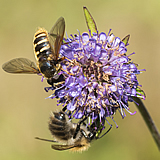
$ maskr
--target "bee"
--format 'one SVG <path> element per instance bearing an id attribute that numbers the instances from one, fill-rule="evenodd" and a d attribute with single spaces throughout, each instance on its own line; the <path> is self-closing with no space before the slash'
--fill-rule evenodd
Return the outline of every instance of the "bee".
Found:
<path id="1" fill-rule="evenodd" d="M 50 32 L 48 34 L 45 29 L 41 28 L 38 29 L 34 36 L 34 40 L 33 40 L 35 55 L 37 62 L 37 66 L 35 63 L 28 59 L 24 58 L 19 58 L 13 59 L 3 64 L 2 69 L 3 67 L 3 70 L 9 73 L 19 73 L 38 74 L 42 73 L 41 74 L 48 79 L 55 77 L 57 80 L 58 76 L 57 75 L 61 68 L 60 62 L 64 60 L 65 59 L 64 57 L 60 58 L 59 59 L 59 54 L 60 48 L 62 44 L 65 28 L 65 22 L 63 17 L 60 17 L 52 28 Z"/>
<path id="2" fill-rule="evenodd" d="M 59 112 L 52 112 L 50 117 L 49 124 L 49 129 L 51 133 L 53 136 L 54 140 L 50 140 L 37 137 L 35 138 L 37 139 L 45 141 L 53 142 L 59 144 L 55 144 L 51 145 L 52 149 L 61 151 L 65 150 L 76 151 L 81 152 L 86 150 L 90 147 L 90 143 L 95 139 L 99 139 L 105 135 L 107 133 L 108 133 L 111 128 L 104 134 L 100 137 L 100 135 L 102 131 L 104 128 L 104 120 L 101 124 L 99 120 L 99 119 L 94 120 L 94 122 L 88 127 L 85 126 L 87 125 L 83 122 L 88 118 L 87 116 L 78 123 L 72 123 L 65 112 L 61 111 Z"/>

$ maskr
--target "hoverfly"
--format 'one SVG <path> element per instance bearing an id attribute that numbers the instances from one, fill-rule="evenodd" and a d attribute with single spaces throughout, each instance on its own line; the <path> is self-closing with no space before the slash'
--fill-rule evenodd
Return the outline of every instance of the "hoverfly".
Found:
<path id="1" fill-rule="evenodd" d="M 13 59 L 3 64 L 2 69 L 3 67 L 3 70 L 9 73 L 20 73 L 37 74 L 41 73 L 42 75 L 48 79 L 54 77 L 56 77 L 61 68 L 60 62 L 65 59 L 64 57 L 60 58 L 59 57 L 59 53 L 60 49 L 63 39 L 65 28 L 65 22 L 63 17 L 60 17 L 52 28 L 50 32 L 48 34 L 45 29 L 41 28 L 38 29 L 34 36 L 34 42 L 33 40 L 34 46 L 35 56 L 37 61 L 37 65 L 36 67 L 35 63 L 28 59 L 24 58 L 19 58 Z"/>

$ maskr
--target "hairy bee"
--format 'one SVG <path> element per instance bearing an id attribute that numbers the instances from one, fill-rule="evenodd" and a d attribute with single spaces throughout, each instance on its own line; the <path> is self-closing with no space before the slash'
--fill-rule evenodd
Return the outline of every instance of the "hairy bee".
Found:
<path id="1" fill-rule="evenodd" d="M 65 57 L 58 59 L 59 55 L 59 51 L 62 43 L 65 29 L 65 22 L 63 17 L 60 17 L 52 28 L 49 34 L 45 29 L 39 28 L 37 32 L 35 34 L 33 43 L 34 43 L 35 56 L 37 60 L 37 67 L 33 62 L 28 59 L 24 58 L 19 58 L 13 59 L 5 63 L 2 67 L 4 71 L 11 73 L 22 73 L 37 74 L 42 73 L 44 77 L 48 78 L 48 79 L 53 77 L 56 76 L 59 71 L 61 67 L 60 62 L 65 59 L 63 58 Z"/>
<path id="2" fill-rule="evenodd" d="M 108 133 L 111 128 L 104 134 L 100 137 L 99 137 L 101 133 L 104 128 L 104 120 L 101 124 L 99 121 L 99 119 L 97 119 L 89 126 L 91 127 L 86 127 L 85 123 L 83 122 L 88 118 L 86 117 L 83 119 L 78 123 L 73 123 L 69 120 L 67 115 L 62 111 L 58 112 L 52 112 L 50 117 L 49 124 L 49 129 L 51 133 L 53 136 L 54 140 L 49 140 L 36 137 L 36 139 L 38 139 L 51 142 L 56 142 L 61 144 L 55 144 L 51 145 L 52 149 L 58 150 L 61 151 L 65 150 L 76 151 L 81 152 L 87 150 L 90 146 L 91 141 L 95 139 L 98 139 L 102 137 L 107 133 Z"/>

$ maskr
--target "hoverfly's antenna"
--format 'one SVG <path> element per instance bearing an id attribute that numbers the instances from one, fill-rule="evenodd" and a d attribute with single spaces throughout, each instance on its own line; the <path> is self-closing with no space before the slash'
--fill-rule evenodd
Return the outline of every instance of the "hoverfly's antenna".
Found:
<path id="1" fill-rule="evenodd" d="M 40 140 L 44 141 L 53 142 L 57 142 L 57 141 L 45 139 L 37 137 L 34 138 Z"/>

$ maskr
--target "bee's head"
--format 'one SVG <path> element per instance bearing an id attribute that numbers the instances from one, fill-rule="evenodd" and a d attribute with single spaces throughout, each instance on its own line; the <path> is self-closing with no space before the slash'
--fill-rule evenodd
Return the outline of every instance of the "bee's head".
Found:
<path id="1" fill-rule="evenodd" d="M 56 119 L 60 120 L 61 121 L 65 121 L 66 120 L 65 113 L 62 111 L 58 112 L 53 112 L 54 115 Z"/>

